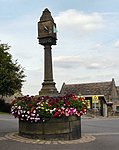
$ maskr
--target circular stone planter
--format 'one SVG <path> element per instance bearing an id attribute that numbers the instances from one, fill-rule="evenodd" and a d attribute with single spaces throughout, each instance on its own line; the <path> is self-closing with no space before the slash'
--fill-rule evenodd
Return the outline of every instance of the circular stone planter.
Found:
<path id="1" fill-rule="evenodd" d="M 71 117 L 52 118 L 44 122 L 35 123 L 27 122 L 19 120 L 19 135 L 26 137 L 32 138 L 36 138 L 42 140 L 72 140 L 81 138 L 81 118 L 79 117 L 73 116 L 69 116 Z"/>

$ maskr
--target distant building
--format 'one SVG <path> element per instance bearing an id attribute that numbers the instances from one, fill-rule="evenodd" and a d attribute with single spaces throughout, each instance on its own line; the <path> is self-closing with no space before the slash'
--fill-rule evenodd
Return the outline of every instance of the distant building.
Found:
<path id="1" fill-rule="evenodd" d="M 16 97 L 20 97 L 24 96 L 20 93 L 22 92 L 16 92 L 14 95 L 10 96 L 3 96 L 3 98 L 0 94 L 0 99 L 4 99 L 6 101 L 4 102 L 10 104 L 15 98 Z"/>
<path id="2" fill-rule="evenodd" d="M 119 111 L 119 87 L 116 87 L 114 79 L 111 80 L 113 81 L 103 82 L 90 83 L 78 84 L 67 84 L 63 83 L 60 93 L 63 95 L 64 94 L 70 94 L 81 95 L 85 97 L 85 99 L 89 100 L 89 104 L 88 108 L 91 109 L 98 109 L 100 111 L 100 115 L 104 116 L 106 112 L 105 111 L 107 105 L 109 109 L 110 107 L 110 110 Z"/>

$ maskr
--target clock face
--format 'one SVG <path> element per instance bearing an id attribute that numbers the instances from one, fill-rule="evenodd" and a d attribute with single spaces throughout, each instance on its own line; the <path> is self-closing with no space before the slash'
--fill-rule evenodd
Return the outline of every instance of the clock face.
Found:
<path id="1" fill-rule="evenodd" d="M 56 38 L 56 24 L 50 21 L 45 21 L 47 22 L 39 22 L 38 25 L 38 38 L 40 38 L 51 37 Z"/>

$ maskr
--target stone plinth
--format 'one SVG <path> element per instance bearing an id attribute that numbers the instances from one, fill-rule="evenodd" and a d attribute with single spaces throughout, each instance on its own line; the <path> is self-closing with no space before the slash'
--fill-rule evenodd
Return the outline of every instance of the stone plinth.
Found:
<path id="1" fill-rule="evenodd" d="M 52 118 L 48 120 L 45 122 L 37 123 L 33 123 L 21 121 L 19 121 L 19 133 L 22 137 L 23 136 L 31 138 L 34 138 L 42 140 L 68 140 L 79 139 L 81 136 L 81 119 L 80 117 L 72 116 L 67 118 L 66 117 L 58 118 Z"/>

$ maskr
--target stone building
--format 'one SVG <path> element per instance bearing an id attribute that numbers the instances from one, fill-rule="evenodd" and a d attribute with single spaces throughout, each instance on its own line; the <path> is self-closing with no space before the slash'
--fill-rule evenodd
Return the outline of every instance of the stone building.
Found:
<path id="1" fill-rule="evenodd" d="M 118 98 L 114 99 L 112 99 L 113 103 L 113 110 L 117 113 L 119 113 L 119 86 L 116 87 L 117 89 Z"/>
<path id="2" fill-rule="evenodd" d="M 17 92 L 13 95 L 9 96 L 3 96 L 3 98 L 0 94 L 0 99 L 3 99 L 5 102 L 6 103 L 10 104 L 15 98 L 16 97 L 22 97 L 23 96 L 21 92 Z"/>
<path id="3" fill-rule="evenodd" d="M 99 110 L 100 115 L 105 116 L 107 116 L 108 111 L 118 111 L 119 109 L 119 87 L 116 87 L 114 79 L 110 80 L 112 81 L 104 82 L 89 83 L 79 84 L 67 84 L 63 83 L 60 93 L 63 95 L 66 94 L 70 94 L 81 95 L 85 97 L 89 102 L 89 104 L 88 108 L 92 110 L 96 109 Z M 106 111 L 107 109 L 107 113 Z"/>

